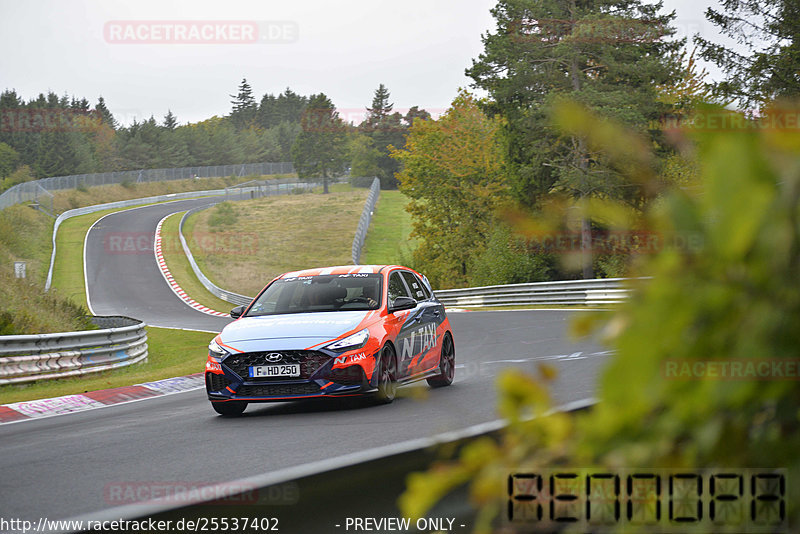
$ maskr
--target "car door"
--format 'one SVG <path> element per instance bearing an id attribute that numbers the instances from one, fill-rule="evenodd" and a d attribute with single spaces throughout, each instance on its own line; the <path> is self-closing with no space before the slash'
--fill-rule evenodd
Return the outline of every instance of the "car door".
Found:
<path id="1" fill-rule="evenodd" d="M 413 320 L 416 324 L 411 334 L 414 338 L 414 356 L 410 362 L 408 372 L 413 374 L 427 370 L 438 363 L 437 338 L 438 325 L 444 320 L 443 306 L 431 298 L 432 296 L 423 283 L 413 272 L 403 270 L 401 274 L 412 296 L 418 303 L 417 308 L 413 309 L 414 315 Z"/>
<path id="2" fill-rule="evenodd" d="M 420 327 L 418 318 L 419 309 L 415 308 L 411 310 L 398 311 L 393 313 L 395 326 L 398 330 L 395 340 L 397 361 L 398 379 L 408 376 L 409 368 L 413 359 L 418 353 L 419 342 L 418 337 Z M 390 273 L 387 288 L 387 305 L 391 307 L 395 299 L 401 296 L 413 298 L 399 270 Z"/>

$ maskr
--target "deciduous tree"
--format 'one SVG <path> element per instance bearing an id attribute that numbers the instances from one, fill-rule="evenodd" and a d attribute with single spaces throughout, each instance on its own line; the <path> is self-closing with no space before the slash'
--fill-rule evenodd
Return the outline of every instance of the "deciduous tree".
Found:
<path id="1" fill-rule="evenodd" d="M 411 199 L 408 209 L 413 218 L 413 234 L 421 241 L 413 258 L 439 288 L 461 286 L 467 282 L 472 259 L 484 250 L 496 216 L 495 211 L 506 198 L 503 168 L 503 153 L 498 134 L 501 122 L 499 118 L 490 119 L 482 112 L 473 96 L 462 91 L 439 120 L 416 121 L 410 131 L 404 149 L 393 149 L 392 156 L 404 165 L 398 176 L 400 190 Z"/>

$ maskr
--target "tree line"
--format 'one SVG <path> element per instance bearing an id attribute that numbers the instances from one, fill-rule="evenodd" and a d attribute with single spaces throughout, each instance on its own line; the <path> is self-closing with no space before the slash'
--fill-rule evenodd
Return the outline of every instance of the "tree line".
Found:
<path id="1" fill-rule="evenodd" d="M 243 79 L 231 101 L 231 113 L 222 117 L 217 116 L 195 123 L 182 124 L 171 110 L 160 121 L 153 117 L 126 125 L 119 124 L 101 96 L 93 107 L 87 99 L 50 92 L 26 101 L 11 88 L 0 93 L 0 192 L 17 183 L 41 177 L 137 169 L 236 164 L 269 161 L 294 161 L 301 176 L 328 178 L 345 173 L 350 166 L 359 175 L 380 177 L 385 188 L 396 187 L 397 162 L 388 156 L 388 145 L 403 146 L 405 133 L 415 118 L 429 118 L 428 113 L 415 107 L 405 115 L 393 113 L 388 90 L 382 84 L 363 124 L 353 125 L 341 120 L 331 100 L 323 93 L 307 96 L 296 93 L 289 88 L 278 95 L 267 93 L 258 102 L 247 80 Z"/>

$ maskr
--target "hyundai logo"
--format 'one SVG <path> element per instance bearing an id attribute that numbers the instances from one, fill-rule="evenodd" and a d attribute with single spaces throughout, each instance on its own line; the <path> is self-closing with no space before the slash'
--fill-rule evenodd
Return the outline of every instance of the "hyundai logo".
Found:
<path id="1" fill-rule="evenodd" d="M 280 353 L 274 352 L 276 353 L 268 353 L 266 356 L 267 361 L 272 362 L 278 362 L 282 360 L 283 356 L 281 353 Z"/>

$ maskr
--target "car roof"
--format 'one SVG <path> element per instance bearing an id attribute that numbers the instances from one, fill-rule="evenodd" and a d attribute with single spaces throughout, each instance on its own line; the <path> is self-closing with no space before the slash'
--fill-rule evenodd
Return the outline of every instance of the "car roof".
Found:
<path id="1" fill-rule="evenodd" d="M 343 266 L 337 266 L 311 269 L 289 272 L 282 275 L 278 278 L 288 278 L 306 276 L 331 275 L 335 275 L 359 273 L 373 274 L 378 273 L 387 268 L 391 269 L 395 268 L 410 269 L 396 265 L 347 265 Z"/>

